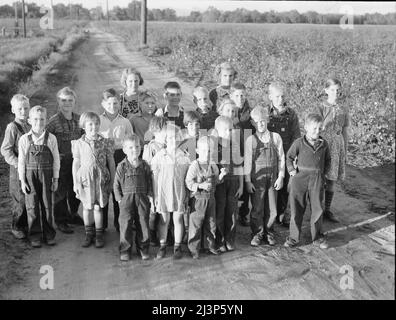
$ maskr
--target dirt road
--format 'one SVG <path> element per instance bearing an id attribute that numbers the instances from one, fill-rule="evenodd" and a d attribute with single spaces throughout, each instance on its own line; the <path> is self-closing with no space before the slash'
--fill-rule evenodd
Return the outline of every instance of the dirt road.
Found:
<path id="1" fill-rule="evenodd" d="M 106 246 L 102 249 L 91 248 L 85 249 L 80 246 L 84 236 L 83 227 L 75 227 L 74 235 L 57 234 L 57 246 L 30 250 L 27 244 L 19 244 L 14 254 L 18 255 L 9 273 L 13 280 L 8 289 L 2 296 L 6 299 L 220 299 L 394 299 L 394 214 L 381 217 L 389 211 L 394 212 L 394 165 L 367 171 L 349 168 L 350 181 L 342 188 L 338 187 L 334 202 L 334 211 L 341 220 L 340 224 L 325 223 L 325 230 L 342 229 L 329 233 L 330 249 L 323 251 L 309 244 L 309 231 L 306 227 L 302 246 L 295 249 L 287 249 L 279 245 L 275 247 L 262 246 L 253 249 L 249 244 L 250 234 L 249 228 L 238 226 L 237 250 L 217 257 L 203 255 L 200 260 L 194 261 L 187 255 L 179 261 L 173 261 L 169 249 L 167 257 L 161 261 L 153 260 L 141 261 L 134 250 L 132 262 L 119 262 L 118 249 L 118 235 L 112 225 L 106 233 Z M 120 89 L 119 80 L 122 67 L 133 66 L 140 70 L 145 81 L 145 87 L 156 90 L 160 96 L 165 82 L 171 79 L 178 80 L 154 67 L 140 53 L 127 51 L 123 39 L 91 29 L 90 39 L 78 49 L 74 56 L 72 69 L 68 70 L 79 99 L 79 113 L 88 110 L 100 112 L 100 93 L 104 88 L 113 87 Z M 54 290 L 40 290 L 40 268 L 43 264 L 51 266 L 54 271 Z M 189 99 L 192 88 L 182 82 L 183 94 L 182 104 L 187 108 L 192 105 Z M 8 212 L 10 201 L 3 192 L 0 208 L 2 216 Z M 283 244 L 288 231 L 276 225 L 278 243 Z M 355 227 L 341 228 L 379 217 L 379 219 Z M 354 285 L 344 290 L 341 284 Z M 150 254 L 155 255 L 157 248 L 152 248 Z M 345 281 L 345 269 L 350 282 Z M 2 184 L 2 191 L 8 186 Z"/>

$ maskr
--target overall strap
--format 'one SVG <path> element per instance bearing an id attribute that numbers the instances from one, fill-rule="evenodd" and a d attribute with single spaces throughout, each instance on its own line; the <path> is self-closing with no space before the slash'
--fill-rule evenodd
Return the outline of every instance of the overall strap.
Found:
<path id="1" fill-rule="evenodd" d="M 49 133 L 46 129 L 44 137 L 43 145 L 47 146 L 48 139 L 49 135 Z"/>
<path id="2" fill-rule="evenodd" d="M 23 134 L 25 133 L 22 126 L 18 123 L 15 121 L 13 121 L 14 124 L 17 128 L 20 133 Z"/>
<path id="3" fill-rule="evenodd" d="M 34 145 L 33 138 L 32 140 L 32 135 L 28 135 L 28 139 L 30 144 L 33 145 Z"/>

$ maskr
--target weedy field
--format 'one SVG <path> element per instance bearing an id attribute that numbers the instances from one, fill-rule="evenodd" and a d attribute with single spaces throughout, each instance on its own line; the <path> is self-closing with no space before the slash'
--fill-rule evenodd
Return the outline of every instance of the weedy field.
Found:
<path id="1" fill-rule="evenodd" d="M 23 82 L 35 71 L 42 70 L 41 74 L 46 71 L 43 65 L 54 65 L 61 60 L 62 54 L 71 50 L 81 36 L 81 28 L 87 23 L 82 21 L 79 22 L 66 20 L 55 21 L 54 30 L 41 30 L 39 24 L 39 19 L 27 19 L 27 38 L 22 38 L 22 30 L 19 37 L 14 37 L 13 30 L 10 28 L 14 26 L 14 19 L 1 19 L 0 24 L 0 29 L 5 26 L 6 30 L 6 37 L 0 37 L 0 111 L 7 110 L 8 102 L 11 95 L 22 90 L 25 94 L 29 95 L 33 93 Z M 36 78 L 40 76 L 40 73 L 36 73 Z"/>
<path id="2" fill-rule="evenodd" d="M 149 22 L 147 38 L 149 47 L 147 54 L 166 69 L 211 88 L 215 86 L 213 73 L 215 65 L 225 60 L 233 62 L 238 71 L 238 79 L 247 86 L 250 100 L 255 104 L 267 104 L 267 85 L 274 80 L 283 81 L 288 87 L 287 97 L 288 103 L 296 109 L 302 119 L 307 111 L 315 107 L 325 98 L 323 90 L 326 79 L 333 76 L 342 82 L 342 93 L 341 102 L 350 108 L 352 121 L 348 162 L 359 167 L 374 166 L 394 161 L 395 153 L 395 105 L 396 43 L 395 38 L 396 26 L 356 26 L 351 30 L 343 30 L 340 26 L 268 24 L 211 24 L 189 23 Z M 111 33 L 122 35 L 127 41 L 132 50 L 139 48 L 140 27 L 138 22 L 119 22 L 111 21 L 110 28 L 103 22 L 95 25 Z"/>

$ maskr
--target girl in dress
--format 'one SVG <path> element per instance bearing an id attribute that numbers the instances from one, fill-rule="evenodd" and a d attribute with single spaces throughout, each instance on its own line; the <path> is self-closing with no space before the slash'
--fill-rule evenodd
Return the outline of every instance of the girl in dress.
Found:
<path id="1" fill-rule="evenodd" d="M 160 218 L 159 228 L 160 248 L 157 254 L 158 259 L 165 257 L 166 252 L 167 234 L 171 213 L 173 213 L 174 235 L 174 258 L 178 259 L 182 257 L 181 248 L 180 246 L 182 241 L 184 229 L 183 222 L 183 215 L 187 208 L 189 197 L 185 183 L 185 179 L 190 162 L 188 155 L 177 147 L 182 140 L 180 128 L 174 124 L 168 123 L 166 127 L 166 148 L 161 149 L 153 158 L 151 164 L 153 175 L 154 203 L 156 210 L 159 214 Z"/>
<path id="2" fill-rule="evenodd" d="M 340 95 L 341 84 L 339 80 L 332 78 L 327 80 L 326 85 L 324 90 L 327 95 L 327 100 L 322 103 L 318 108 L 318 113 L 324 118 L 322 137 L 328 142 L 331 156 L 331 166 L 329 172 L 326 177 L 325 194 L 325 201 L 324 218 L 325 218 L 333 222 L 338 222 L 338 220 L 330 210 L 331 203 L 333 198 L 335 182 L 341 180 L 342 182 L 345 178 L 346 156 L 347 152 L 348 134 L 348 129 L 350 122 L 349 109 L 344 105 L 339 104 L 338 99 Z"/>
<path id="3" fill-rule="evenodd" d="M 127 68 L 123 70 L 120 82 L 124 89 L 120 96 L 120 103 L 121 107 L 120 110 L 120 114 L 126 118 L 128 118 L 131 116 L 141 114 L 141 111 L 139 103 L 139 86 L 143 85 L 144 81 L 139 71 L 135 69 L 131 68 Z"/>
<path id="4" fill-rule="evenodd" d="M 214 74 L 215 77 L 218 82 L 218 86 L 209 92 L 209 98 L 212 103 L 214 111 L 220 105 L 223 99 L 230 97 L 231 84 L 235 79 L 237 75 L 237 72 L 233 66 L 228 62 L 224 62 L 216 66 Z"/>
<path id="5" fill-rule="evenodd" d="M 105 138 L 98 133 L 100 125 L 100 119 L 98 115 L 92 112 L 84 112 L 80 118 L 80 127 L 84 129 L 85 133 L 80 139 L 71 141 L 73 157 L 73 170 L 74 190 L 77 198 L 83 203 L 83 218 L 86 232 L 86 236 L 82 246 L 86 247 L 90 246 L 93 242 L 96 230 L 95 247 L 100 248 L 104 246 L 103 225 L 103 214 L 102 209 L 107 205 L 114 179 L 115 171 L 115 166 L 113 152 L 113 141 Z"/>

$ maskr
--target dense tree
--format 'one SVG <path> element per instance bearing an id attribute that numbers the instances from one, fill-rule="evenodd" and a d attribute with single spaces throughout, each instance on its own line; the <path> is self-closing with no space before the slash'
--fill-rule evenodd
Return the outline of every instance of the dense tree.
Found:
<path id="1" fill-rule="evenodd" d="M 212 5 L 205 12 L 191 11 L 190 16 L 178 17 L 175 10 L 170 8 L 162 9 L 154 9 L 148 10 L 147 15 L 148 20 L 165 21 L 215 22 L 256 23 L 298 23 L 321 24 L 339 24 L 343 16 L 342 14 L 322 14 L 312 11 L 300 13 L 296 10 L 284 12 L 276 12 L 272 10 L 268 12 L 260 12 L 256 10 L 250 10 L 239 8 L 232 11 L 221 11 Z M 90 10 L 85 8 L 80 4 L 76 4 L 66 5 L 61 3 L 53 6 L 56 18 L 73 19 L 104 19 L 103 8 L 100 6 Z M 110 18 L 114 20 L 140 20 L 141 10 L 141 2 L 136 0 L 132 0 L 125 9 L 116 5 L 109 13 Z M 354 24 L 396 24 L 396 13 L 381 14 L 379 13 L 354 15 Z M 27 4 L 28 7 L 27 18 L 37 18 L 42 16 L 43 14 L 39 12 L 40 7 L 33 2 Z M 0 5 L 0 18 L 9 18 L 14 17 L 14 5 Z M 19 1 L 19 9 L 18 14 L 21 18 L 21 6 Z"/>

